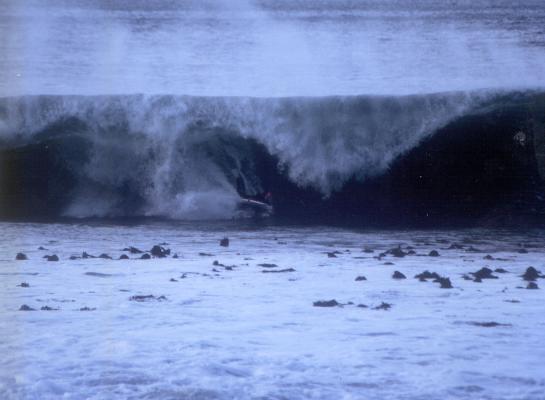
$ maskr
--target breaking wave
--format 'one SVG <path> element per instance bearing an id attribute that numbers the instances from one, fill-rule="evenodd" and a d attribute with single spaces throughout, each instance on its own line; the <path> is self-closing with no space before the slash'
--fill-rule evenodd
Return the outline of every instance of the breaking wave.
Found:
<path id="1" fill-rule="evenodd" d="M 285 191 L 308 191 L 326 202 L 355 182 L 362 183 L 388 174 L 394 164 L 442 129 L 471 115 L 491 115 L 504 107 L 526 105 L 542 95 L 536 92 L 495 92 L 479 91 L 407 96 L 376 96 L 265 98 L 127 95 L 123 96 L 25 96 L 0 99 L 0 136 L 2 172 L 0 191 L 2 213 L 22 215 L 35 213 L 79 217 L 157 216 L 178 219 L 217 219 L 233 217 L 240 196 L 255 196 L 272 189 L 279 200 L 286 196 Z"/>

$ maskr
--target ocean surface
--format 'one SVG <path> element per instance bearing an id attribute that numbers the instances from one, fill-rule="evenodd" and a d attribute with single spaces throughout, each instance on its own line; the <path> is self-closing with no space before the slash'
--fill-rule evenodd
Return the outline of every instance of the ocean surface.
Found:
<path id="1" fill-rule="evenodd" d="M 94 223 L 64 224 L 0 223 L 0 354 L 0 398 L 5 399 L 314 399 L 408 399 L 542 400 L 545 392 L 543 291 L 544 279 L 536 277 L 537 290 L 526 289 L 529 283 L 520 277 L 531 264 L 544 273 L 545 239 L 544 231 L 466 230 L 359 231 L 327 227 L 276 226 L 259 223 L 149 223 L 129 225 Z M 166 258 L 141 259 L 142 255 L 123 250 L 132 246 L 148 253 L 158 243 L 172 252 Z M 423 283 L 414 277 L 426 270 L 449 278 L 453 288 L 445 289 L 431 279 Z M 476 281 L 472 274 L 488 266 L 495 278 Z M 340 304 L 333 307 L 315 307 L 314 302 L 334 300 Z M 405 257 L 380 253 L 399 248 Z M 15 261 L 16 252 L 23 252 L 29 260 Z M 229 247 L 220 247 L 220 238 L 229 237 Z M 44 256 L 58 255 L 59 261 L 47 261 Z M 407 279 L 392 279 L 395 270 Z M 18 311 L 24 305 L 36 311 Z M 114 259 L 95 258 L 104 254 Z"/>

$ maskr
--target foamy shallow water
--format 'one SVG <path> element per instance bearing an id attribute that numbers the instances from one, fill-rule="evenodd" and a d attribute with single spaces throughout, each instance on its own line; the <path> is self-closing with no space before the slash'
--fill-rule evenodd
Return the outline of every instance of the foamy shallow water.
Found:
<path id="1" fill-rule="evenodd" d="M 131 226 L 71 224 L 0 224 L 0 256 L 0 352 L 3 356 L 0 371 L 0 399 L 108 399 L 112 398 L 191 399 L 545 399 L 545 323 L 543 290 L 527 290 L 520 276 L 529 265 L 545 271 L 545 232 L 516 233 L 503 231 L 408 231 L 358 232 L 335 228 L 269 227 L 210 224 L 150 224 Z M 67 259 L 73 255 L 107 253 L 117 259 L 130 244 L 146 251 L 161 241 L 181 258 L 139 260 Z M 475 283 L 460 276 L 485 266 L 509 270 L 497 279 Z M 454 289 L 440 289 L 438 283 L 420 282 L 412 276 L 427 269 L 451 278 Z M 375 258 L 380 252 L 399 245 L 415 247 L 416 256 Z M 331 308 L 312 307 L 315 301 L 334 299 L 355 304 Z M 264 273 L 260 263 L 277 263 L 277 269 L 294 268 L 296 272 Z M 166 296 L 166 301 L 129 302 L 131 295 Z M 497 322 L 506 326 L 486 327 L 471 325 L 475 322 Z M 371 309 L 383 301 L 393 305 L 389 311 Z M 60 262 L 48 262 L 41 258 L 46 254 L 58 254 Z M 390 277 L 396 269 L 409 279 L 397 281 Z M 17 252 L 28 254 L 29 261 L 14 261 Z M 446 250 L 453 242 L 465 245 L 464 250 Z M 230 247 L 219 247 L 220 238 L 230 237 Z M 34 312 L 17 311 L 22 304 L 35 308 Z M 233 271 L 212 264 L 214 260 L 233 267 Z M 426 256 L 433 248 L 439 251 L 440 257 Z M 340 251 L 336 258 L 329 258 L 327 252 Z M 355 282 L 358 275 L 367 276 L 367 281 Z M 56 311 L 40 311 L 43 306 L 60 309 Z M 484 260 L 487 254 L 504 260 Z M 517 253 L 522 244 L 529 253 Z M 361 252 L 366 245 L 376 252 Z M 93 311 L 79 311 L 83 307 L 97 308 Z M 470 245 L 481 251 L 467 252 Z M 539 278 L 538 285 L 545 287 L 545 280 Z M 29 288 L 16 286 L 27 281 Z"/>

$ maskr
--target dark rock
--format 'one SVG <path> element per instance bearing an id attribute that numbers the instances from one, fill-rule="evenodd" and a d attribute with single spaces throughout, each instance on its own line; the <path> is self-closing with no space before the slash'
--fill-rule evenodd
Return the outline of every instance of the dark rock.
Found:
<path id="1" fill-rule="evenodd" d="M 523 280 L 530 281 L 534 281 L 540 277 L 540 273 L 533 267 L 528 267 L 524 274 L 522 276 Z"/>
<path id="2" fill-rule="evenodd" d="M 416 255 L 416 251 L 412 250 L 410 250 L 405 254 L 410 255 Z"/>
<path id="3" fill-rule="evenodd" d="M 84 307 L 80 308 L 80 311 L 94 311 L 97 309 L 95 308 Z"/>
<path id="4" fill-rule="evenodd" d="M 521 254 L 526 254 L 529 252 L 524 248 L 522 248 L 517 251 L 517 252 Z"/>
<path id="5" fill-rule="evenodd" d="M 527 289 L 539 289 L 538 285 L 534 282 L 529 282 L 526 288 Z"/>
<path id="6" fill-rule="evenodd" d="M 42 306 L 41 309 L 43 311 L 56 311 L 60 310 L 58 308 L 54 308 L 47 306 Z"/>
<path id="7" fill-rule="evenodd" d="M 17 260 L 28 260 L 28 256 L 27 258 L 26 254 L 22 253 L 17 253 L 16 257 L 14 258 Z"/>
<path id="8" fill-rule="evenodd" d="M 82 254 L 82 258 L 85 259 L 92 258 L 96 258 L 95 256 L 91 255 L 84 251 Z"/>
<path id="9" fill-rule="evenodd" d="M 492 272 L 494 271 L 486 267 L 482 268 L 476 272 L 471 273 L 469 273 L 475 277 L 475 280 L 480 279 L 498 279 L 498 277 L 493 275 Z"/>
<path id="10" fill-rule="evenodd" d="M 260 264 L 257 265 L 264 268 L 274 268 L 278 267 L 278 265 L 271 263 L 262 263 Z"/>
<path id="11" fill-rule="evenodd" d="M 494 322 L 493 321 L 491 322 L 468 322 L 469 325 L 479 326 L 480 327 L 490 327 L 507 326 L 511 326 L 511 324 L 506 324 Z"/>
<path id="12" fill-rule="evenodd" d="M 388 303 L 382 302 L 380 305 L 373 308 L 375 310 L 389 310 L 392 306 L 392 305 Z"/>
<path id="13" fill-rule="evenodd" d="M 214 260 L 213 263 L 214 266 L 222 266 L 222 264 L 220 264 L 218 260 Z"/>
<path id="14" fill-rule="evenodd" d="M 368 308 L 368 306 L 364 304 L 358 304 L 357 307 L 360 308 Z"/>
<path id="15" fill-rule="evenodd" d="M 201 252 L 198 253 L 200 257 L 201 256 L 209 257 L 213 256 L 213 254 Z"/>
<path id="16" fill-rule="evenodd" d="M 171 277 L 170 282 L 177 282 L 179 281 L 173 278 L 172 279 Z"/>
<path id="17" fill-rule="evenodd" d="M 328 259 L 329 258 L 335 258 L 337 257 L 336 252 L 327 252 Z"/>
<path id="18" fill-rule="evenodd" d="M 19 311 L 35 311 L 35 309 L 28 306 L 28 305 L 25 304 L 23 305 L 19 308 Z"/>
<path id="19" fill-rule="evenodd" d="M 295 272 L 296 270 L 292 268 L 286 268 L 288 269 L 274 270 L 262 270 L 263 273 L 282 273 L 291 272 Z M 227 267 L 226 268 L 227 270 Z"/>
<path id="20" fill-rule="evenodd" d="M 175 253 L 172 258 L 176 259 L 180 258 L 179 257 L 177 253 Z"/>
<path id="21" fill-rule="evenodd" d="M 98 258 L 105 259 L 110 259 L 111 261 L 112 257 L 105 253 L 103 253 L 99 255 Z"/>
<path id="22" fill-rule="evenodd" d="M 126 254 L 122 254 L 119 258 L 119 260 L 126 260 L 130 258 L 126 255 Z"/>
<path id="23" fill-rule="evenodd" d="M 387 253 L 395 257 L 400 258 L 405 257 L 407 254 L 399 247 L 395 248 L 393 248 L 388 250 Z"/>
<path id="24" fill-rule="evenodd" d="M 433 250 L 429 252 L 428 256 L 433 257 L 438 257 L 441 255 L 437 252 L 439 251 Z"/>
<path id="25" fill-rule="evenodd" d="M 127 248 L 125 248 L 121 251 L 127 251 L 131 253 L 132 254 L 141 254 L 145 252 L 137 248 L 131 246 Z"/>
<path id="26" fill-rule="evenodd" d="M 440 277 L 440 275 L 434 272 L 430 272 L 427 270 L 419 274 L 415 275 L 415 278 L 425 281 L 428 279 L 439 279 Z"/>
<path id="27" fill-rule="evenodd" d="M 31 286 L 26 282 L 23 282 L 17 286 L 20 287 L 27 288 Z"/>
<path id="28" fill-rule="evenodd" d="M 49 250 L 47 249 L 42 246 L 41 246 L 37 248 L 39 249 L 37 250 Z"/>
<path id="29" fill-rule="evenodd" d="M 229 239 L 226 237 L 224 237 L 224 238 L 220 240 L 220 246 L 225 247 L 229 247 Z"/>
<path id="30" fill-rule="evenodd" d="M 154 245 L 150 251 L 151 255 L 155 257 L 162 258 L 168 257 L 167 256 L 171 253 L 170 249 L 167 249 L 159 245 Z"/>
<path id="31" fill-rule="evenodd" d="M 490 255 L 487 255 L 483 258 L 486 260 L 494 260 L 494 257 Z"/>
<path id="32" fill-rule="evenodd" d="M 499 273 L 508 273 L 508 271 L 502 268 L 498 268 L 494 270 L 494 272 Z"/>
<path id="33" fill-rule="evenodd" d="M 390 265 L 396 265 L 392 262 L 386 262 L 382 265 L 392 266 Z"/>
<path id="34" fill-rule="evenodd" d="M 372 253 L 375 251 L 372 249 L 367 247 L 363 249 L 363 252 L 366 253 Z"/>
<path id="35" fill-rule="evenodd" d="M 355 281 L 365 281 L 368 279 L 364 276 L 359 276 L 355 278 Z"/>
<path id="36" fill-rule="evenodd" d="M 88 276 L 99 277 L 104 278 L 114 276 L 111 274 L 109 274 L 97 272 L 90 271 L 92 272 L 85 272 L 84 275 Z"/>
<path id="37" fill-rule="evenodd" d="M 155 297 L 154 295 L 134 295 L 129 298 L 130 301 L 142 302 L 155 300 L 156 301 L 163 301 L 168 299 L 164 296 Z"/>
<path id="38" fill-rule="evenodd" d="M 59 259 L 57 255 L 51 255 L 49 256 L 49 255 L 44 257 L 47 259 L 45 260 L 55 262 L 59 261 Z"/>
<path id="39" fill-rule="evenodd" d="M 437 279 L 434 281 L 440 283 L 440 288 L 446 289 L 450 289 L 453 288 L 450 279 L 447 277 L 441 277 Z"/>
<path id="40" fill-rule="evenodd" d="M 482 282 L 482 278 L 478 277 L 476 277 L 473 281 L 477 283 L 481 283 Z"/>
<path id="41" fill-rule="evenodd" d="M 140 257 L 140 259 L 147 260 L 151 259 L 151 256 L 149 254 L 145 253 Z"/>
<path id="42" fill-rule="evenodd" d="M 313 306 L 316 307 L 332 307 L 341 306 L 341 304 L 339 303 L 334 299 L 327 301 L 317 301 L 313 303 Z"/>
<path id="43" fill-rule="evenodd" d="M 406 279 L 406 276 L 400 272 L 399 271 L 395 271 L 392 276 L 393 279 Z"/>
<path id="44" fill-rule="evenodd" d="M 464 246 L 459 244 L 454 243 L 447 249 L 452 250 L 460 250 L 464 248 Z"/>
<path id="45" fill-rule="evenodd" d="M 77 260 L 81 258 L 82 257 L 80 257 L 73 255 L 69 257 L 69 260 Z"/>
<path id="46" fill-rule="evenodd" d="M 231 266 L 224 266 L 224 269 L 229 271 L 233 271 L 233 267 Z M 264 272 L 283 272 L 281 271 L 261 271 Z"/>
<path id="47" fill-rule="evenodd" d="M 469 275 L 465 274 L 461 276 L 463 277 L 462 278 L 465 280 L 472 280 L 475 278 L 471 278 Z"/>
<path id="48" fill-rule="evenodd" d="M 517 300 L 511 299 L 513 300 L 504 300 L 504 302 L 513 303 L 521 303 L 519 302 L 521 301 Z"/>

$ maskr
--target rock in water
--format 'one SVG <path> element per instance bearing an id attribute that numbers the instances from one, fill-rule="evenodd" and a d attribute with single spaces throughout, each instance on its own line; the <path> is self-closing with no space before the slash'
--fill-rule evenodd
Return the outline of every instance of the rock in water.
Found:
<path id="1" fill-rule="evenodd" d="M 428 256 L 433 257 L 438 257 L 441 255 L 437 252 L 439 251 L 433 250 L 428 254 Z"/>
<path id="2" fill-rule="evenodd" d="M 22 253 L 17 253 L 16 258 L 14 259 L 19 260 L 28 260 L 28 256 L 27 258 L 26 254 Z"/>
<path id="3" fill-rule="evenodd" d="M 523 279 L 527 281 L 534 281 L 538 278 L 540 277 L 540 273 L 533 267 L 528 267 L 524 274 L 522 276 Z"/>
<path id="4" fill-rule="evenodd" d="M 313 303 L 313 306 L 316 307 L 333 307 L 340 306 L 340 303 L 339 303 L 334 299 L 327 301 L 317 301 Z"/>
<path id="5" fill-rule="evenodd" d="M 359 276 L 355 278 L 355 281 L 364 281 L 368 279 L 364 276 Z"/>
<path id="6" fill-rule="evenodd" d="M 151 259 L 151 256 L 148 254 L 146 253 L 144 254 L 139 258 L 145 260 Z"/>
<path id="7" fill-rule="evenodd" d="M 529 282 L 527 286 L 527 289 L 539 289 L 538 285 L 534 282 Z"/>
<path id="8" fill-rule="evenodd" d="M 103 253 L 99 255 L 98 258 L 105 259 L 112 259 L 112 257 L 105 253 Z"/>
<path id="9" fill-rule="evenodd" d="M 226 237 L 224 237 L 224 238 L 220 240 L 220 246 L 225 247 L 229 247 L 229 239 Z"/>
<path id="10" fill-rule="evenodd" d="M 446 289 L 450 289 L 453 288 L 451 282 L 449 278 L 443 277 L 439 277 L 441 278 L 436 279 L 436 282 L 440 283 L 440 288 Z"/>
<path id="11" fill-rule="evenodd" d="M 123 254 L 119 257 L 119 260 L 125 260 L 130 258 L 126 255 L 124 254 Z"/>
<path id="12" fill-rule="evenodd" d="M 392 306 L 392 305 L 388 303 L 382 302 L 380 305 L 373 308 L 375 310 L 389 310 Z"/>
<path id="13" fill-rule="evenodd" d="M 19 308 L 19 311 L 34 311 L 36 310 L 32 308 L 25 304 L 23 305 Z"/>
<path id="14" fill-rule="evenodd" d="M 47 261 L 55 262 L 59 261 L 59 259 L 57 255 L 50 255 L 45 256 L 45 257 Z"/>
<path id="15" fill-rule="evenodd" d="M 419 274 L 415 275 L 415 278 L 419 279 L 421 281 L 425 281 L 428 279 L 432 279 L 436 280 L 440 278 L 441 278 L 440 275 L 434 272 L 430 272 L 427 270 L 425 270 L 425 271 Z"/>
<path id="16" fill-rule="evenodd" d="M 470 274 L 474 276 L 476 281 L 477 281 L 484 279 L 498 279 L 498 277 L 493 275 L 492 272 L 494 271 L 486 267 L 484 267 L 477 271 L 478 272 L 470 273 Z"/>
<path id="17" fill-rule="evenodd" d="M 162 258 L 167 257 L 171 253 L 170 249 L 167 249 L 159 245 L 154 245 L 150 251 L 151 255 L 155 257 Z"/>
<path id="18" fill-rule="evenodd" d="M 399 271 L 395 271 L 392 276 L 393 279 L 406 279 L 406 276 L 400 272 Z"/>

